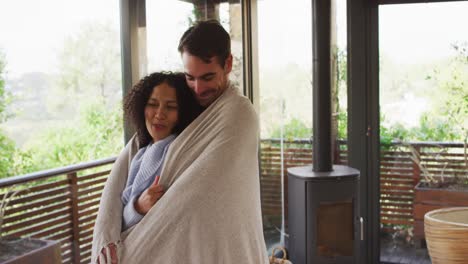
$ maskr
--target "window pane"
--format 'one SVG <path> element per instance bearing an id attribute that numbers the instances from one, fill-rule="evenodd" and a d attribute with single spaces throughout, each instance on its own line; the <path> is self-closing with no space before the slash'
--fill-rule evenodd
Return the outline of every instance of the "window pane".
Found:
<path id="1" fill-rule="evenodd" d="M 19 1 L 1 1 L 0 6 L 0 51 L 3 55 L 0 59 L 6 65 L 0 77 L 5 81 L 4 85 L 5 93 L 0 93 L 0 102 L 6 102 L 6 108 L 0 110 L 2 118 L 0 124 L 3 133 L 12 140 L 17 151 L 4 173 L 12 175 L 107 157 L 117 154 L 123 144 L 121 114 L 121 91 L 119 2 L 109 0 L 101 1 L 84 0 L 62 1 L 52 0 L 36 1 L 21 0 Z"/>
<path id="2" fill-rule="evenodd" d="M 215 3 L 212 1 L 197 1 L 196 5 L 189 1 L 160 0 L 156 1 L 147 1 L 146 7 L 147 29 L 148 72 L 163 71 L 161 70 L 183 71 L 183 67 L 180 55 L 177 49 L 180 38 L 190 25 L 199 20 L 214 19 L 218 20 L 230 34 L 231 38 L 231 50 L 234 58 L 233 65 L 233 69 L 230 75 L 230 80 L 235 82 L 242 92 L 243 87 L 242 76 L 242 32 L 241 9 L 240 1 L 232 1 L 220 3 Z"/>
<path id="3" fill-rule="evenodd" d="M 381 132 L 381 171 L 380 175 L 381 201 L 382 252 L 388 252 L 396 247 L 401 251 L 412 252 L 409 257 L 421 254 L 420 246 L 424 246 L 424 214 L 429 210 L 451 205 L 429 200 L 417 201 L 419 189 L 414 186 L 422 181 L 444 182 L 445 185 L 456 183 L 466 186 L 466 166 L 464 152 L 464 143 L 467 139 L 468 115 L 468 37 L 466 33 L 468 2 L 414 4 L 380 6 L 379 11 L 380 86 Z M 424 252 L 425 260 L 430 258 Z M 382 255 L 383 260 L 390 256 Z"/>
<path id="4" fill-rule="evenodd" d="M 287 167 L 311 162 L 311 145 L 309 141 L 312 133 L 312 57 L 311 2 L 304 0 L 296 0 L 288 2 L 272 1 L 258 1 L 258 47 L 261 138 L 261 174 L 263 223 L 266 242 L 269 248 L 282 241 L 281 232 L 286 232 L 285 227 L 287 214 L 286 191 Z"/>

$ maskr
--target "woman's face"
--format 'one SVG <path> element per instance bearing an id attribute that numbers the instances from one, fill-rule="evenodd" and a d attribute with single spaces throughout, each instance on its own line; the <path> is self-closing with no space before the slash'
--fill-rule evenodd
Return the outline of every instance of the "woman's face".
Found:
<path id="1" fill-rule="evenodd" d="M 146 127 L 154 142 L 165 138 L 171 134 L 178 121 L 178 107 L 175 88 L 171 87 L 166 83 L 161 83 L 153 88 L 152 92 L 145 107 L 145 119 Z"/>

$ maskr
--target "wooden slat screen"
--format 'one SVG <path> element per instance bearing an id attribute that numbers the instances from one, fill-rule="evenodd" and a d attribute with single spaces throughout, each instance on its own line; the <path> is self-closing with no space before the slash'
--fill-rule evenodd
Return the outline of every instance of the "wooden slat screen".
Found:
<path id="1" fill-rule="evenodd" d="M 102 190 L 105 182 L 110 172 L 110 167 L 116 158 L 110 158 L 104 160 L 61 168 L 44 172 L 4 179 L 0 180 L 0 200 L 8 193 L 19 190 L 16 196 L 12 198 L 6 209 L 2 232 L 5 237 L 28 237 L 55 240 L 61 242 L 62 259 L 63 263 L 90 263 L 90 254 L 93 229 Z"/>
<path id="2" fill-rule="evenodd" d="M 446 182 L 466 174 L 466 167 L 463 144 L 427 142 L 429 143 L 393 144 L 390 149 L 382 149 L 381 154 L 380 185 L 381 200 L 381 221 L 384 231 L 391 231 L 395 225 L 403 225 L 408 227 L 412 226 L 414 221 L 413 216 L 414 187 L 424 176 L 419 166 L 411 159 L 412 151 L 419 153 L 421 159 L 421 163 L 435 178 L 439 178 L 443 174 Z"/>

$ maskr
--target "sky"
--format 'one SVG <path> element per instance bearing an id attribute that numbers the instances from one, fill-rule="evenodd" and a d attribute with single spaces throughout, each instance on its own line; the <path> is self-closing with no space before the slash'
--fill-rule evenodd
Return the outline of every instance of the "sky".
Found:
<path id="1" fill-rule="evenodd" d="M 119 1 L 113 0 L 43 0 L 39 1 L 31 0 L 15 0 L 13 1 L 0 1 L 0 48 L 6 54 L 8 77 L 13 78 L 17 77 L 26 72 L 43 71 L 48 72 L 56 66 L 56 61 L 57 53 L 63 43 L 65 37 L 77 31 L 82 23 L 89 21 L 110 21 L 116 26 L 116 30 L 119 30 Z"/>
<path id="2" fill-rule="evenodd" d="M 430 60 L 446 57 L 452 54 L 449 44 L 459 41 L 468 41 L 468 2 L 463 2 L 436 3 L 426 4 L 386 5 L 379 7 L 379 40 L 381 53 L 392 58 L 397 63 L 411 64 L 424 62 Z"/>

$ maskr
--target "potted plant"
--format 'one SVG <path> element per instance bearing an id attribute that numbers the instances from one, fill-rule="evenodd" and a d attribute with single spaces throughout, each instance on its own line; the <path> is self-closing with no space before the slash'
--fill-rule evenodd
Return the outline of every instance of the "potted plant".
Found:
<path id="1" fill-rule="evenodd" d="M 468 170 L 466 152 L 466 144 L 464 144 L 464 156 L 463 160 L 453 161 L 449 161 L 446 157 L 446 150 L 425 153 L 426 159 L 421 158 L 421 153 L 413 146 L 409 146 L 411 155 L 410 158 L 420 171 L 422 176 L 420 181 L 416 185 L 414 189 L 413 214 L 414 222 L 414 239 L 420 246 L 425 237 L 424 232 L 424 215 L 429 212 L 434 210 L 443 208 L 468 206 Z M 442 167 L 436 172 L 430 170 L 430 161 L 434 164 L 442 164 Z"/>
<path id="2" fill-rule="evenodd" d="M 50 264 L 61 263 L 61 259 L 60 244 L 55 241 L 45 240 L 30 238 L 3 237 L 2 228 L 6 209 L 11 200 L 22 190 L 14 190 L 15 186 L 12 186 L 4 193 L 0 203 L 0 263 L 5 264 L 11 264 L 46 263 Z"/>

